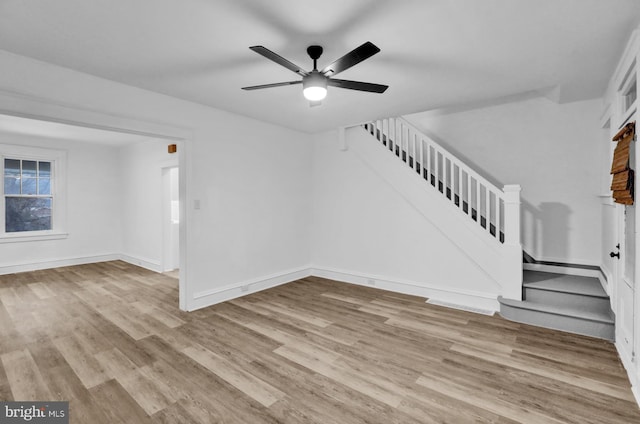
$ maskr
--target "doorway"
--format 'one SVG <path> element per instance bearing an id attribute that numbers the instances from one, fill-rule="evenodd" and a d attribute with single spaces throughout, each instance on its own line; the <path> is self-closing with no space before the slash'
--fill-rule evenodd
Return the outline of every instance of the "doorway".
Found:
<path id="1" fill-rule="evenodd" d="M 189 310 L 189 287 L 187 283 L 188 259 L 186 241 L 189 215 L 185 209 L 185 200 L 187 195 L 186 178 L 187 163 L 190 156 L 189 146 L 194 134 L 190 129 L 132 118 L 94 111 L 90 111 L 79 105 L 63 105 L 43 99 L 21 94 L 19 96 L 3 91 L 0 95 L 0 109 L 3 115 L 59 124 L 64 124 L 80 128 L 97 129 L 117 133 L 147 137 L 170 142 L 176 144 L 179 152 L 178 161 L 180 177 L 179 182 L 181 186 L 179 192 L 181 199 L 179 203 L 180 207 L 180 247 L 179 251 L 180 257 L 178 288 L 179 286 L 179 307 L 183 310 Z"/>
<path id="2" fill-rule="evenodd" d="M 163 272 L 178 278 L 179 270 L 180 249 L 179 236 L 180 211 L 179 190 L 179 167 L 162 168 L 163 205 L 162 224 L 163 243 L 162 266 Z"/>

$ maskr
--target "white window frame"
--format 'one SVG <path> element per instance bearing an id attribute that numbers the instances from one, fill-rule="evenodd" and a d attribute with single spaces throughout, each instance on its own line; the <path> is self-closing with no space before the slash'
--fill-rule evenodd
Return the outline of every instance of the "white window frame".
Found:
<path id="1" fill-rule="evenodd" d="M 619 126 L 619 129 L 622 128 L 636 111 L 638 107 L 638 78 L 636 61 L 634 59 L 628 70 L 619 86 L 617 94 L 618 100 L 618 105 L 622 119 L 622 121 Z M 627 97 L 628 97 L 634 84 L 635 84 L 635 91 L 636 96 L 634 101 L 632 103 L 628 103 Z"/>
<path id="2" fill-rule="evenodd" d="M 0 144 L 0 190 L 2 194 L 0 202 L 0 243 L 52 240 L 67 238 L 68 234 L 66 230 L 66 207 L 67 203 L 66 196 L 67 189 L 66 178 L 66 168 L 67 152 L 63 150 L 56 150 L 37 147 Z M 46 161 L 51 163 L 52 182 L 51 186 L 52 204 L 52 226 L 51 230 L 38 231 L 6 232 L 6 227 L 4 181 L 4 168 L 5 158 L 10 159 Z"/>

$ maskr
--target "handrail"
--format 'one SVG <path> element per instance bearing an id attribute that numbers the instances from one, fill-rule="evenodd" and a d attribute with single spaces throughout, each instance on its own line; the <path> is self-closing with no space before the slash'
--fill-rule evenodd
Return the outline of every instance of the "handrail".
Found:
<path id="1" fill-rule="evenodd" d="M 479 174 L 474 170 L 464 163 L 454 155 L 431 138 L 423 133 L 412 124 L 402 117 L 396 118 L 396 119 L 400 120 L 403 124 L 410 128 L 414 131 L 419 134 L 424 138 L 428 140 L 431 145 L 437 146 L 438 149 L 445 153 L 463 166 L 470 172 L 473 178 L 481 182 L 483 186 L 489 187 L 495 192 L 503 193 L 502 189 L 499 188 Z"/>
<path id="2" fill-rule="evenodd" d="M 498 188 L 454 155 L 403 118 L 399 117 L 380 119 L 361 124 L 368 131 L 402 162 L 412 169 L 432 187 L 439 192 L 457 208 L 474 221 L 492 238 L 501 244 L 505 243 L 515 245 L 520 243 L 519 224 L 519 186 L 505 186 L 505 190 Z M 505 234 L 505 229 L 509 229 L 510 234 Z"/>

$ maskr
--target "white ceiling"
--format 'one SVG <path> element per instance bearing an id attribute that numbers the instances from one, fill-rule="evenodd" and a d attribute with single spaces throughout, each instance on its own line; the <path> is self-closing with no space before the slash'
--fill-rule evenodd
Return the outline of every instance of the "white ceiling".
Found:
<path id="1" fill-rule="evenodd" d="M 539 90 L 560 103 L 601 96 L 631 31 L 640 23 L 640 0 L 180 0 L 55 0 L 0 0 L 0 49 L 136 86 L 307 132 L 314 132 L 368 119 L 468 104 Z M 322 67 L 368 40 L 380 47 L 382 52 L 341 74 L 340 78 L 387 84 L 391 87 L 383 95 L 331 88 L 321 107 L 309 108 L 299 85 L 248 92 L 239 89 L 243 86 L 294 80 L 300 77 L 247 49 L 252 45 L 263 45 L 308 70 L 312 64 L 305 51 L 309 44 L 321 44 L 326 51 L 317 64 Z"/>
<path id="2" fill-rule="evenodd" d="M 5 115 L 0 114 L 0 133 L 39 137 L 43 138 L 78 141 L 110 145 L 111 146 L 121 146 L 133 143 L 153 140 L 153 138 L 147 136 L 94 128 L 85 127 L 55 122 L 45 121 L 21 117 Z"/>

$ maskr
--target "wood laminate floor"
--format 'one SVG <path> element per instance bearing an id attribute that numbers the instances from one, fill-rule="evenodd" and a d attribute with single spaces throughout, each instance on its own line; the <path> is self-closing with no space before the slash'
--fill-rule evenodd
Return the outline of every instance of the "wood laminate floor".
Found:
<path id="1" fill-rule="evenodd" d="M 0 276 L 0 400 L 69 400 L 71 423 L 318 423 L 504 423 L 640 423 L 640 413 L 612 343 L 426 304 L 425 299 L 316 278 L 309 278 L 187 314 L 177 309 L 177 280 L 117 261 L 26 273 Z"/>

